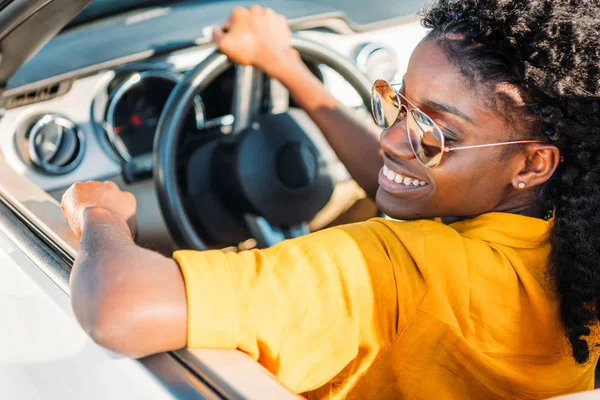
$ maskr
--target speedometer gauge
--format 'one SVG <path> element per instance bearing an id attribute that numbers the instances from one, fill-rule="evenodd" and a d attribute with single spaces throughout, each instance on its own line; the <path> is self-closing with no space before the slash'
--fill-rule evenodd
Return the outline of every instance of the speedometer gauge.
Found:
<path id="1" fill-rule="evenodd" d="M 175 74 L 163 71 L 145 71 L 131 76 L 120 85 L 112 95 L 108 106 L 106 118 L 106 130 L 110 141 L 114 148 L 125 161 L 129 161 L 134 157 L 147 154 L 152 152 L 155 134 L 162 111 L 171 92 L 181 78 Z M 190 116 L 191 122 L 196 126 L 201 126 L 204 121 L 204 108 L 200 97 L 196 96 L 194 103 L 194 109 Z"/>

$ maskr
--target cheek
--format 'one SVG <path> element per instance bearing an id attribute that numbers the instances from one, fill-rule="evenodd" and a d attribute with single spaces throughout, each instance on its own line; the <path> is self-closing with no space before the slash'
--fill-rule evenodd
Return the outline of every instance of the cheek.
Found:
<path id="1" fill-rule="evenodd" d="M 445 168 L 431 171 L 435 182 L 435 196 L 438 201 L 444 200 L 451 209 L 463 208 L 468 209 L 484 209 L 488 207 L 493 207 L 501 201 L 504 195 L 507 182 L 506 169 L 502 168 L 504 164 L 493 158 L 488 158 L 483 154 L 478 155 L 456 154 L 451 160 L 447 158 Z"/>

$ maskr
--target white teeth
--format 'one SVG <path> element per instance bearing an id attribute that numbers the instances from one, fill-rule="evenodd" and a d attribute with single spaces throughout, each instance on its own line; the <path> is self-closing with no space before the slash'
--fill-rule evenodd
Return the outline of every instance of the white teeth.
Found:
<path id="1" fill-rule="evenodd" d="M 417 180 L 409 177 L 404 177 L 401 175 L 396 173 L 384 165 L 382 171 L 384 176 L 389 180 L 399 184 L 403 184 L 407 186 L 412 186 L 416 187 L 421 186 L 426 186 L 427 184 L 426 182 Z"/>

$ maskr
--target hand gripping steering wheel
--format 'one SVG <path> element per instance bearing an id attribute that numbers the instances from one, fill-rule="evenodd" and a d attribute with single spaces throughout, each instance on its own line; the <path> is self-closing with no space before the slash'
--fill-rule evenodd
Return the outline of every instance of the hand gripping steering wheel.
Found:
<path id="1" fill-rule="evenodd" d="M 262 73 L 251 67 L 236 66 L 236 78 L 233 103 L 233 122 L 230 133 L 204 144 L 194 151 L 186 162 L 185 168 L 181 168 L 179 155 L 183 145 L 186 117 L 192 108 L 196 96 L 220 75 L 233 66 L 231 61 L 216 49 L 197 66 L 188 72 L 171 93 L 160 118 L 154 145 L 154 172 L 156 189 L 165 221 L 173 237 L 182 248 L 206 249 L 217 243 L 237 243 L 256 236 L 261 246 L 268 246 L 280 240 L 306 233 L 304 222 L 309 220 L 326 205 L 333 191 L 334 181 L 320 149 L 306 132 L 307 117 L 297 110 L 286 109 L 285 103 L 278 105 L 276 112 L 263 101 L 270 82 Z M 338 54 L 314 42 L 294 36 L 291 43 L 304 59 L 316 64 L 325 64 L 338 73 L 355 88 L 366 106 L 370 108 L 370 85 L 367 79 L 354 65 Z"/>

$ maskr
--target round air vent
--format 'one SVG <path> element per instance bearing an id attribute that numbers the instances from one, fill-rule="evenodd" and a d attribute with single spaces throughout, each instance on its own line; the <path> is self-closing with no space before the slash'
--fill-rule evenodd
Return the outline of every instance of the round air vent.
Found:
<path id="1" fill-rule="evenodd" d="M 381 44 L 369 42 L 370 43 L 363 44 L 357 51 L 356 62 L 357 68 L 372 81 L 379 79 L 383 79 L 389 82 L 393 82 L 398 74 L 398 61 L 395 52 L 387 46 Z"/>
<path id="2" fill-rule="evenodd" d="M 29 158 L 34 165 L 45 172 L 53 174 L 64 174 L 73 170 L 80 163 L 84 153 L 84 139 L 82 134 L 77 125 L 65 117 L 55 114 L 50 114 L 44 116 L 36 122 L 30 130 L 27 138 Z"/>

